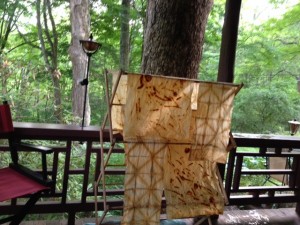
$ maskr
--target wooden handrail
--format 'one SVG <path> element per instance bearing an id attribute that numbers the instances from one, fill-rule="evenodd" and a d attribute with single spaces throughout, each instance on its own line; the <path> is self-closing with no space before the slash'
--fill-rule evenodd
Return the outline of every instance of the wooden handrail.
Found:
<path id="1" fill-rule="evenodd" d="M 91 126 L 82 128 L 77 125 L 47 124 L 30 123 L 14 122 L 15 134 L 21 141 L 48 141 L 54 149 L 54 155 L 51 170 L 48 171 L 56 183 L 56 188 L 54 192 L 44 197 L 33 210 L 32 213 L 69 213 L 68 224 L 74 224 L 76 212 L 93 212 L 94 208 L 92 185 L 93 181 L 97 178 L 100 171 L 99 134 L 100 127 L 96 126 Z M 299 152 L 285 152 L 281 149 L 300 149 L 300 138 L 292 136 L 264 135 L 260 134 L 233 134 L 238 148 L 230 152 L 226 173 L 225 187 L 230 203 L 239 205 L 250 204 L 275 203 L 288 202 L 298 202 L 297 210 L 300 209 L 299 201 L 300 203 L 299 181 L 300 175 L 299 156 Z M 240 180 L 241 176 L 250 175 L 243 169 L 243 160 L 247 157 L 264 157 L 268 158 L 277 157 L 293 157 L 293 166 L 286 171 L 281 168 L 276 168 L 272 171 L 267 172 L 268 167 L 261 171 L 247 171 L 256 174 L 269 175 L 273 173 L 280 174 L 288 174 L 290 179 L 289 184 L 285 184 L 284 187 L 279 186 L 267 187 L 262 186 L 248 187 L 240 187 Z M 107 187 L 108 203 L 111 208 L 121 209 L 123 203 L 122 196 L 124 192 L 122 185 L 113 188 Z M 78 176 L 82 178 L 82 183 L 80 183 L 80 190 L 77 199 L 69 200 L 69 196 L 73 193 L 70 187 L 72 176 Z M 74 168 L 72 162 L 74 158 L 73 154 L 75 145 L 81 145 L 83 149 L 81 157 L 85 160 L 81 168 Z M 9 214 L 19 207 L 12 202 L 0 203 L 0 215 Z M 120 177 L 124 176 L 125 167 L 119 166 L 115 168 L 107 168 L 107 175 Z M 276 193 L 285 190 L 292 192 L 292 195 L 276 195 Z M 255 148 L 253 152 L 243 152 L 241 148 Z M 120 147 L 113 154 L 124 154 L 124 150 Z M 7 146 L 0 146 L 0 154 L 7 151 Z M 104 132 L 104 140 L 108 142 L 109 138 L 108 132 Z M 104 208 L 100 199 L 98 206 L 100 210 Z M 117 141 L 122 141 L 122 136 L 116 136 Z M 271 148 L 275 149 L 273 153 L 268 152 Z M 6 138 L 1 133 L 0 139 Z M 270 193 L 265 196 L 259 193 Z M 99 196 L 103 195 L 99 189 Z M 244 196 L 242 192 L 247 192 Z M 253 193 L 249 193 L 251 189 Z"/>

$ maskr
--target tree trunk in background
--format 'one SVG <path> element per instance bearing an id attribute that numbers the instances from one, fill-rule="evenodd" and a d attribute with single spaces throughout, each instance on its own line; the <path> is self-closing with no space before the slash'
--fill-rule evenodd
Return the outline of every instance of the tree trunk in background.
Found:
<path id="1" fill-rule="evenodd" d="M 87 64 L 87 57 L 82 48 L 80 44 L 80 40 L 87 40 L 89 36 L 90 29 L 89 20 L 90 20 L 89 13 L 89 0 L 70 0 L 71 26 L 72 37 L 71 44 L 69 50 L 70 57 L 72 62 L 73 83 L 72 94 L 72 104 L 73 116 L 77 119 L 76 122 L 80 123 L 82 118 L 84 101 L 84 94 L 85 86 L 82 86 L 78 83 L 83 80 L 85 76 L 86 72 Z M 86 126 L 90 124 L 90 113 L 89 96 L 87 93 L 87 99 L 85 115 L 85 124 Z"/>
<path id="2" fill-rule="evenodd" d="M 62 111 L 61 92 L 60 83 L 59 81 L 61 76 L 60 72 L 58 68 L 58 54 L 57 56 L 58 48 L 58 37 L 56 29 L 56 26 L 52 12 L 51 2 L 48 0 L 44 0 L 41 4 L 41 0 L 36 0 L 37 22 L 37 26 L 41 52 L 42 54 L 47 71 L 50 75 L 53 85 L 54 107 L 54 115 L 57 123 L 62 123 Z"/>
<path id="3" fill-rule="evenodd" d="M 129 16 L 130 8 L 130 1 L 132 0 L 122 0 L 121 11 L 121 28 L 120 47 L 120 69 L 126 71 L 128 70 L 129 66 L 129 59 L 130 43 L 129 26 L 130 14 Z"/>
<path id="4" fill-rule="evenodd" d="M 202 55 L 202 48 L 204 41 L 204 35 L 208 16 L 213 4 L 213 0 L 188 0 L 190 1 L 178 0 L 169 1 L 163 0 L 158 0 L 156 1 L 148 1 L 146 24 L 144 42 L 144 47 L 142 63 L 142 73 L 151 74 L 155 74 L 193 78 L 198 78 L 198 73 L 199 65 Z"/>
<path id="5" fill-rule="evenodd" d="M 7 82 L 8 78 L 10 75 L 9 67 L 9 63 L 8 63 L 3 55 L 3 51 L 5 48 L 7 44 L 8 39 L 12 31 L 15 30 L 15 26 L 18 16 L 19 18 L 22 14 L 19 9 L 18 11 L 19 0 L 15 1 L 14 3 L 10 1 L 3 1 L 2 4 L 7 7 L 5 7 L 1 8 L 0 15 L 1 18 L 0 23 L 0 60 L 1 93 L 3 99 L 8 100 L 7 97 Z"/>

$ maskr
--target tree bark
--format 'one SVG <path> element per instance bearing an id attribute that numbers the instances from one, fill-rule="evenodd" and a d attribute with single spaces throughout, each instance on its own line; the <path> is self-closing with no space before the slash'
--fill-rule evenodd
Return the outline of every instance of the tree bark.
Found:
<path id="1" fill-rule="evenodd" d="M 155 1 L 148 1 L 145 36 L 144 37 L 144 47 L 142 63 L 142 73 L 151 74 L 156 74 L 193 78 L 197 78 L 198 76 L 199 65 L 202 55 L 202 49 L 206 24 L 209 13 L 213 4 L 213 0 L 190 0 L 186 1 L 180 0 L 167 1 L 163 0 L 159 0 Z"/>
<path id="2" fill-rule="evenodd" d="M 69 53 L 72 63 L 73 82 L 72 95 L 72 109 L 74 118 L 77 118 L 77 122 L 80 123 L 83 115 L 84 95 L 85 86 L 81 86 L 78 82 L 82 81 L 85 76 L 87 67 L 87 57 L 82 48 L 80 44 L 80 40 L 87 40 L 89 36 L 90 30 L 89 19 L 90 21 L 89 13 L 89 9 L 88 0 L 70 0 L 71 23 L 71 27 L 72 37 L 71 44 L 69 48 Z M 87 97 L 85 115 L 85 126 L 90 125 L 90 113 L 89 96 L 87 91 Z"/>
<path id="3" fill-rule="evenodd" d="M 54 115 L 58 123 L 62 123 L 62 109 L 61 94 L 61 90 L 59 81 L 61 76 L 58 66 L 57 52 L 58 46 L 58 37 L 56 29 L 56 25 L 52 13 L 52 9 L 51 4 L 49 0 L 43 0 L 43 3 L 41 3 L 41 0 L 36 1 L 37 18 L 37 22 L 38 34 L 40 43 L 40 47 L 46 67 L 47 71 L 50 75 L 53 84 L 54 106 Z M 48 22 L 50 22 L 51 26 L 48 25 Z"/>
<path id="4" fill-rule="evenodd" d="M 122 0 L 121 11 L 121 28 L 120 47 L 120 66 L 121 70 L 127 71 L 129 67 L 129 61 L 130 43 L 129 24 L 130 17 L 129 13 L 130 9 L 130 1 L 132 0 Z"/>

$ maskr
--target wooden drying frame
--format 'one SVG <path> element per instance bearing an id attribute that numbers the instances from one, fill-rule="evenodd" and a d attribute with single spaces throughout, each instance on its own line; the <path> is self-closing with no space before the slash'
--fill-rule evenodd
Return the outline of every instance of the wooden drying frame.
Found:
<path id="1" fill-rule="evenodd" d="M 97 179 L 94 183 L 94 191 L 95 207 L 95 211 L 96 225 L 100 225 L 103 221 L 108 211 L 112 209 L 107 203 L 106 195 L 105 174 L 105 169 L 108 163 L 110 157 L 114 148 L 116 141 L 113 136 L 113 130 L 111 125 L 112 123 L 111 110 L 113 105 L 113 101 L 122 75 L 126 75 L 130 74 L 119 70 L 116 81 L 112 89 L 112 93 L 110 96 L 109 89 L 108 72 L 109 71 L 105 70 L 105 85 L 106 103 L 108 108 L 99 132 L 100 140 L 100 151 L 101 162 L 100 173 Z M 104 158 L 104 144 L 103 135 L 105 127 L 108 121 L 110 125 L 109 127 L 108 125 L 110 144 L 110 146 L 108 151 L 106 161 Z M 104 211 L 100 218 L 98 216 L 98 189 L 100 181 L 102 181 L 103 199 L 103 205 Z M 167 77 L 171 79 L 176 79 L 192 81 L 196 83 L 202 82 L 205 83 L 224 84 L 228 85 L 237 86 L 238 85 L 224 82 L 207 82 L 198 80 L 179 77 L 171 77 Z M 222 180 L 218 167 L 217 168 L 217 174 L 221 190 L 224 197 L 225 202 L 226 206 L 229 202 L 223 185 Z M 210 216 L 204 216 L 197 222 L 194 224 L 198 225 L 202 224 L 206 219 L 208 222 L 211 225 L 212 223 Z M 230 140 L 229 145 L 227 148 L 228 151 L 236 146 L 232 135 L 230 131 Z M 161 75 L 155 75 L 139 74 L 129 73 L 134 75 L 142 75 L 158 77 L 166 77 Z M 236 91 L 236 95 L 238 92 L 242 88 L 243 84 L 242 83 Z M 178 143 L 181 144 L 186 144 L 184 143 Z"/>

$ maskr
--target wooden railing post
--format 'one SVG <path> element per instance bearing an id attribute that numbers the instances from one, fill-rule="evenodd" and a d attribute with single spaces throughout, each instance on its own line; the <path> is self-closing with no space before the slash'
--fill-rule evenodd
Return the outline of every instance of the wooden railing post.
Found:
<path id="1" fill-rule="evenodd" d="M 294 157 L 293 164 L 294 167 L 295 165 L 296 173 L 295 179 L 296 183 L 295 184 L 297 189 L 296 194 L 298 196 L 300 196 L 300 157 L 298 156 L 296 157 Z M 296 211 L 299 216 L 300 216 L 300 201 L 298 201 L 296 205 Z"/>

